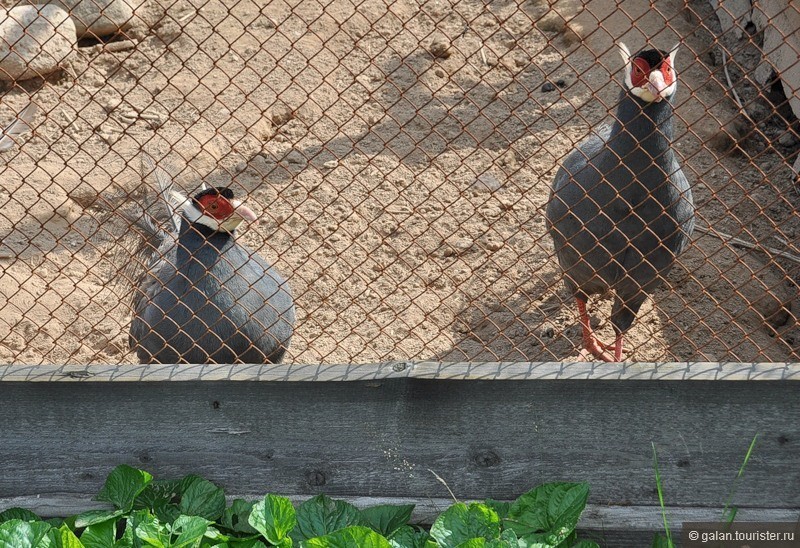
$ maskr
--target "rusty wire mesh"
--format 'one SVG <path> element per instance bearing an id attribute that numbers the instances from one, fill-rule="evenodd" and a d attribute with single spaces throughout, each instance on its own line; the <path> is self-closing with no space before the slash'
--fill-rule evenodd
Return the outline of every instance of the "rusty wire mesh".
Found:
<path id="1" fill-rule="evenodd" d="M 7 363 L 124 363 L 138 360 L 130 346 L 131 298 L 148 258 L 134 252 L 140 234 L 132 229 L 131 211 L 146 211 L 154 196 L 153 173 L 141 167 L 141 153 L 146 150 L 189 196 L 205 184 L 230 188 L 259 214 L 260 222 L 239 229 L 238 239 L 273 265 L 291 287 L 298 319 L 285 361 L 296 363 L 363 363 L 413 359 L 452 361 L 580 361 L 581 327 L 546 228 L 545 210 L 555 173 L 570 152 L 603 121 L 613 121 L 624 76 L 616 44 L 621 39 L 635 52 L 648 46 L 668 50 L 678 42 L 674 148 L 694 194 L 697 224 L 690 244 L 640 310 L 625 339 L 628 361 L 798 361 L 798 191 L 791 166 L 800 145 L 795 113 L 800 112 L 800 11 L 788 2 L 725 0 L 715 7 L 706 2 L 516 1 L 234 1 L 115 0 L 91 3 L 122 14 L 115 33 L 98 38 L 92 26 L 101 15 L 72 14 L 87 31 L 65 58 L 53 59 L 53 73 L 32 78 L 10 75 L 4 64 L 22 38 L 46 40 L 26 27 L 20 35 L 0 34 L 0 79 L 6 80 L 0 113 L 6 126 L 32 101 L 39 107 L 31 131 L 0 157 L 0 304 L 0 361 Z M 588 302 L 592 323 L 602 339 L 612 341 L 611 296 L 596 296 Z"/>

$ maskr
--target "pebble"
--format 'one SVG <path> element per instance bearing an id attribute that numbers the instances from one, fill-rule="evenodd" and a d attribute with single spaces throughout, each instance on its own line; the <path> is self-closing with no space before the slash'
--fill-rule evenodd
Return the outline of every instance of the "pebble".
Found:
<path id="1" fill-rule="evenodd" d="M 0 8 L 0 65 L 0 80 L 23 80 L 52 73 L 60 68 L 72 52 L 77 40 L 75 26 L 66 11 L 56 6 L 49 5 L 40 7 L 24 5 L 7 10 Z"/>
<path id="2" fill-rule="evenodd" d="M 324 163 L 323 166 L 326 169 L 335 169 L 338 165 L 338 161 L 336 160 L 329 160 Z"/>
<path id="3" fill-rule="evenodd" d="M 471 183 L 470 187 L 475 190 L 483 190 L 494 191 L 502 188 L 502 184 L 492 173 L 488 172 L 480 175 Z"/>
<path id="4" fill-rule="evenodd" d="M 141 6 L 141 0 L 53 0 L 46 3 L 60 7 L 69 12 L 74 23 L 78 38 L 88 35 L 93 35 L 99 37 L 109 36 L 127 28 L 135 21 L 134 16 L 135 11 Z"/>
<path id="5" fill-rule="evenodd" d="M 307 163 L 307 161 L 303 154 L 297 150 L 291 150 L 286 157 L 286 161 L 290 164 L 302 165 Z"/>
<path id="6" fill-rule="evenodd" d="M 466 238 L 454 238 L 443 243 L 444 248 L 443 255 L 447 257 L 459 256 L 471 249 L 474 243 L 474 242 Z"/>
<path id="7" fill-rule="evenodd" d="M 428 48 L 429 53 L 436 58 L 445 59 L 449 58 L 451 55 L 450 47 L 450 43 L 442 37 L 434 39 L 430 44 Z"/>
<path id="8" fill-rule="evenodd" d="M 791 131 L 787 131 L 782 134 L 778 140 L 780 145 L 786 147 L 790 147 L 794 146 L 798 143 L 798 139 L 796 135 Z"/>
<path id="9" fill-rule="evenodd" d="M 558 79 L 555 83 L 558 88 L 564 89 L 567 85 L 566 81 L 563 79 Z"/>
<path id="10" fill-rule="evenodd" d="M 544 93 L 555 91 L 556 88 L 554 84 L 550 82 L 545 82 L 541 87 L 541 92 L 546 92 Z"/>

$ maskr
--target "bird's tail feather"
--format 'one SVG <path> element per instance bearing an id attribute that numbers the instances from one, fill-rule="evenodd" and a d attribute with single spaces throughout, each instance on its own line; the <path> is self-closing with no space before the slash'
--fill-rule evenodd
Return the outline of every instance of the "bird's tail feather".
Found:
<path id="1" fill-rule="evenodd" d="M 34 118 L 38 108 L 34 102 L 30 102 L 10 125 L 0 133 L 0 152 L 8 150 L 12 148 L 16 142 L 15 138 L 27 132 L 32 130 Z"/>
<path id="2" fill-rule="evenodd" d="M 143 172 L 142 175 L 153 174 L 156 182 L 158 196 L 166 207 L 173 232 L 177 233 L 180 228 L 181 217 L 180 213 L 187 201 L 187 197 L 175 188 L 174 182 L 172 176 L 163 168 L 156 164 L 152 156 L 148 153 L 143 151 L 141 155 L 142 168 Z"/>

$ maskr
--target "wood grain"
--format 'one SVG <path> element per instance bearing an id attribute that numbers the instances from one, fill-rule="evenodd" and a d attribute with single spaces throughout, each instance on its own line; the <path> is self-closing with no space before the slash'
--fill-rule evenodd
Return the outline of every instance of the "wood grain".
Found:
<path id="1" fill-rule="evenodd" d="M 110 382 L 133 381 L 152 382 L 175 381 L 276 381 L 303 382 L 384 380 L 398 378 L 472 380 L 542 380 L 555 379 L 616 380 L 680 380 L 707 381 L 800 380 L 800 365 L 785 363 L 729 363 L 707 362 L 653 363 L 479 362 L 446 363 L 427 361 L 416 362 L 402 361 L 362 365 L 342 364 L 320 365 L 131 365 L 16 365 L 0 366 L 0 382 Z"/>
<path id="2" fill-rule="evenodd" d="M 140 467 L 165 480 L 197 472 L 237 495 L 251 498 L 270 492 L 306 497 L 319 493 L 356 500 L 405 499 L 418 503 L 447 500 L 447 490 L 429 470 L 437 472 L 460 499 L 512 499 L 544 481 L 589 481 L 591 488 L 588 529 L 596 530 L 596 520 L 610 520 L 603 530 L 617 540 L 609 546 L 639 546 L 657 527 L 651 511 L 657 506 L 651 444 L 657 447 L 667 502 L 678 515 L 705 517 L 702 509 L 722 506 L 754 433 L 761 436 L 733 502 L 759 511 L 794 512 L 800 505 L 800 383 L 781 381 L 743 382 L 736 381 L 612 380 L 453 380 L 418 378 L 373 379 L 350 382 L 197 381 L 182 377 L 184 382 L 0 382 L 0 407 L 3 411 L 0 451 L 0 510 L 6 502 L 63 497 L 75 508 L 97 493 L 110 469 L 122 463 Z M 624 519 L 624 511 L 605 518 L 601 508 L 647 508 Z M 457 375 L 472 375 L 476 371 L 464 365 Z"/>

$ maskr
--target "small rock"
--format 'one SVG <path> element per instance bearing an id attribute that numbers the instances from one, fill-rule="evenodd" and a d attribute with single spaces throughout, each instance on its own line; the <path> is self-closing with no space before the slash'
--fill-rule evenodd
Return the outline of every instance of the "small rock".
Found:
<path id="1" fill-rule="evenodd" d="M 72 52 L 77 40 L 75 26 L 66 11 L 56 6 L 20 6 L 7 10 L 0 8 L 0 65 L 0 80 L 10 81 L 27 79 L 48 74 L 58 70 Z"/>
<path id="2" fill-rule="evenodd" d="M 541 87 L 541 92 L 546 92 L 544 93 L 555 91 L 556 88 L 554 84 L 550 82 L 545 82 Z"/>
<path id="3" fill-rule="evenodd" d="M 502 183 L 489 171 L 478 176 L 472 184 L 471 182 L 470 188 L 477 190 L 483 190 L 494 191 L 499 189 L 502 187 Z"/>
<path id="4" fill-rule="evenodd" d="M 293 119 L 295 115 L 293 110 L 285 104 L 280 104 L 273 107 L 271 114 L 271 119 L 273 123 L 277 128 L 284 125 L 292 119 Z"/>
<path id="5" fill-rule="evenodd" d="M 558 79 L 555 83 L 555 84 L 558 88 L 563 89 L 567 87 L 567 84 L 565 80 L 563 79 Z"/>
<path id="6" fill-rule="evenodd" d="M 579 43 L 583 41 L 584 31 L 583 27 L 579 24 L 574 22 L 569 22 L 566 26 L 563 33 L 563 37 L 565 41 L 568 45 L 571 45 Z"/>
<path id="7" fill-rule="evenodd" d="M 47 4 L 61 7 L 69 13 L 74 23 L 78 37 L 91 36 L 102 37 L 111 35 L 126 29 L 139 19 L 134 19 L 134 13 L 141 5 L 141 0 L 49 0 Z"/>
<path id="8" fill-rule="evenodd" d="M 444 248 L 443 253 L 444 257 L 451 257 L 460 256 L 472 248 L 474 242 L 466 238 L 453 238 L 443 243 Z"/>
<path id="9" fill-rule="evenodd" d="M 290 164 L 300 165 L 308 163 L 303 154 L 297 150 L 293 150 L 288 153 L 286 157 L 286 161 Z"/>
<path id="10" fill-rule="evenodd" d="M 437 68 L 434 72 L 435 75 L 440 78 L 444 78 L 446 75 L 444 71 L 440 68 Z"/>
<path id="11" fill-rule="evenodd" d="M 798 143 L 798 139 L 796 135 L 791 131 L 787 131 L 781 135 L 778 141 L 781 146 L 788 147 L 793 147 Z"/>
<path id="12" fill-rule="evenodd" d="M 555 11 L 551 11 L 536 22 L 536 27 L 542 31 L 547 32 L 553 32 L 562 33 L 566 28 L 566 21 L 560 14 Z"/>
<path id="13" fill-rule="evenodd" d="M 329 160 L 324 163 L 323 166 L 326 169 L 335 169 L 338 165 L 338 161 L 336 160 Z"/>
<path id="14" fill-rule="evenodd" d="M 433 39 L 428 48 L 429 53 L 436 58 L 445 59 L 449 58 L 451 55 L 450 47 L 451 47 L 449 40 L 442 36 Z"/>

